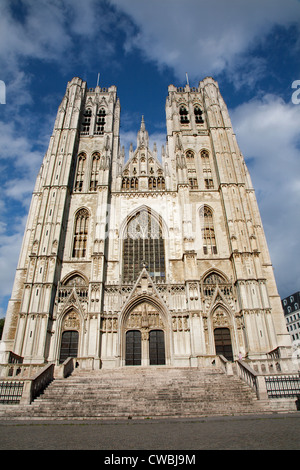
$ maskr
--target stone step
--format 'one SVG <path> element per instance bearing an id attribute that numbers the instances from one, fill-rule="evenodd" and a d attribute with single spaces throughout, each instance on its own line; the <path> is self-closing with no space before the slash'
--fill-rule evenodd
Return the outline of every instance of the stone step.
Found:
<path id="1" fill-rule="evenodd" d="M 227 376 L 217 369 L 210 369 L 184 368 L 180 369 L 164 367 L 153 367 L 145 368 L 126 367 L 114 370 L 102 370 L 92 371 L 76 369 L 72 375 L 66 379 L 55 379 L 31 405 L 23 406 L 0 405 L 0 418 L 67 419 L 91 418 L 104 419 L 167 417 L 192 417 L 214 415 L 259 413 L 266 410 L 257 399 L 255 393 L 236 376 Z"/>

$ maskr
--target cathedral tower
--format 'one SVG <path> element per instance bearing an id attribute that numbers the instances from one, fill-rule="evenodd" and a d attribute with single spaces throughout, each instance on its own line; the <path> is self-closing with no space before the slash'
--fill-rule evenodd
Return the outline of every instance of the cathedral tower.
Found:
<path id="1" fill-rule="evenodd" d="M 72 355 L 82 367 L 93 369 L 137 365 L 202 366 L 218 353 L 233 361 L 241 354 L 249 360 L 262 359 L 275 350 L 283 357 L 289 354 L 290 344 L 257 203 L 250 177 L 233 131 L 228 111 L 215 81 L 209 77 L 202 80 L 197 88 L 169 86 L 166 108 L 167 138 L 159 160 L 156 144 L 150 149 L 145 120 L 142 116 L 135 149 L 132 144 L 127 159 L 119 137 L 120 107 L 116 87 L 91 89 L 78 77 L 69 82 L 58 112 L 48 150 L 44 158 L 34 190 L 11 299 L 9 303 L 1 348 L 2 363 L 6 362 L 9 351 L 22 357 L 24 362 L 40 364 L 51 362 L 60 363 Z"/>

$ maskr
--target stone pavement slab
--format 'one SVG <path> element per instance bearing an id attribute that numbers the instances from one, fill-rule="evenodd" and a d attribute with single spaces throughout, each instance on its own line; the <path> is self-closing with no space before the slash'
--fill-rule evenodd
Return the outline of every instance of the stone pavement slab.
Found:
<path id="1" fill-rule="evenodd" d="M 159 450 L 184 450 L 188 451 L 197 450 L 300 450 L 300 412 L 291 413 L 199 418 L 194 419 L 152 420 L 137 420 L 107 421 L 103 420 L 43 421 L 0 421 L 0 450 L 103 450 L 102 455 L 111 455 L 109 451 L 117 450 L 124 451 Z"/>

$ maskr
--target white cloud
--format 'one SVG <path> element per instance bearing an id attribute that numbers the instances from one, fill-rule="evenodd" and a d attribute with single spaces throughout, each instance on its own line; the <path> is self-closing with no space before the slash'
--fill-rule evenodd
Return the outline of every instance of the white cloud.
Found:
<path id="1" fill-rule="evenodd" d="M 14 170 L 19 172 L 26 181 L 30 180 L 33 181 L 41 164 L 42 158 L 41 153 L 33 149 L 34 142 L 31 142 L 30 139 L 23 134 L 20 134 L 18 128 L 15 126 L 13 121 L 7 122 L 0 122 L 0 161 L 3 167 L 7 166 L 11 171 L 14 166 Z"/>
<path id="2" fill-rule="evenodd" d="M 75 64 L 85 65 L 86 69 L 90 70 L 92 64 L 96 62 L 101 64 L 109 59 L 112 65 L 115 51 L 115 36 L 118 29 L 123 30 L 129 22 L 124 19 L 120 22 L 113 11 L 97 0 L 85 0 L 84 4 L 79 0 L 64 0 L 60 1 L 38 0 L 21 0 L 20 5 L 10 0 L 1 0 L 0 5 L 0 67 L 1 75 L 0 79 L 5 81 L 7 88 L 7 96 L 11 105 L 17 106 L 30 103 L 31 99 L 29 92 L 33 74 L 28 67 L 30 60 L 35 60 L 40 64 L 57 64 L 61 73 L 71 71 Z"/>
<path id="3" fill-rule="evenodd" d="M 299 238 L 300 228 L 300 153 L 299 139 L 300 119 L 300 107 L 284 101 L 275 95 L 267 95 L 260 99 L 254 99 L 239 106 L 235 109 L 230 110 L 234 130 L 237 136 L 238 142 L 248 165 L 257 196 L 277 281 L 282 298 L 299 289 L 300 283 L 300 273 L 299 264 L 297 260 L 300 246 Z"/>
<path id="4" fill-rule="evenodd" d="M 264 38 L 276 23 L 285 26 L 293 22 L 300 22 L 300 3 L 296 0 L 286 0 L 283 5 L 282 0 L 254 0 L 250 1 L 234 0 L 184 0 L 151 0 L 151 2 L 138 0 L 110 0 L 112 4 L 130 16 L 138 26 L 139 30 L 137 34 L 128 36 L 125 46 L 126 50 L 136 47 L 140 49 L 148 59 L 154 60 L 159 66 L 167 66 L 172 67 L 178 78 L 182 80 L 187 71 L 192 79 L 217 74 L 225 70 L 234 70 L 242 55 L 248 51 L 251 46 Z M 263 65 L 260 61 L 252 61 L 252 77 L 262 69 Z"/>

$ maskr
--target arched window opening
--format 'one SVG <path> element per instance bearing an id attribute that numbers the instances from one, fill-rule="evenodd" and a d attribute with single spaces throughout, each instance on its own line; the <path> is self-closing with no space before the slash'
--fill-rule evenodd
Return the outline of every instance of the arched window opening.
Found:
<path id="1" fill-rule="evenodd" d="M 213 217 L 211 209 L 205 206 L 200 210 L 201 227 L 203 246 L 203 254 L 217 254 L 217 249 L 213 221 Z"/>
<path id="2" fill-rule="evenodd" d="M 88 283 L 81 275 L 77 274 L 73 274 L 63 282 L 60 285 L 58 291 L 58 302 L 64 302 L 68 298 L 71 293 L 74 288 L 78 297 L 82 300 L 87 300 L 88 294 Z"/>
<path id="3" fill-rule="evenodd" d="M 122 180 L 122 184 L 121 189 L 124 191 L 138 190 L 138 178 L 136 177 L 128 178 L 130 177 L 123 177 Z"/>
<path id="4" fill-rule="evenodd" d="M 214 184 L 213 180 L 212 175 L 208 151 L 204 150 L 201 153 L 201 157 L 203 173 L 205 188 L 206 189 L 212 189 L 214 188 Z"/>
<path id="5" fill-rule="evenodd" d="M 179 111 L 180 118 L 180 122 L 183 124 L 189 123 L 188 112 L 185 106 L 181 105 Z"/>
<path id="6" fill-rule="evenodd" d="M 206 285 L 210 285 L 225 284 L 226 282 L 225 278 L 219 274 L 215 272 L 212 272 L 206 276 L 203 282 Z"/>
<path id="7" fill-rule="evenodd" d="M 75 181 L 74 190 L 76 192 L 82 192 L 83 186 L 84 177 L 85 169 L 86 158 L 85 154 L 81 154 L 78 156 L 77 165 L 76 177 Z"/>
<path id="8" fill-rule="evenodd" d="M 213 296 L 214 292 L 217 287 L 222 292 L 224 296 L 228 296 L 232 297 L 233 291 L 232 283 L 227 281 L 225 277 L 220 274 L 215 272 L 212 272 L 207 275 L 203 281 L 203 292 L 205 296 Z"/>
<path id="9" fill-rule="evenodd" d="M 195 106 L 194 111 L 195 118 L 195 122 L 198 124 L 199 123 L 204 123 L 204 121 L 202 115 L 203 113 L 199 106 Z"/>
<path id="10" fill-rule="evenodd" d="M 89 109 L 86 109 L 83 115 L 81 129 L 81 134 L 84 135 L 88 135 L 90 130 L 90 126 L 92 113 L 92 110 L 88 108 Z"/>
<path id="11" fill-rule="evenodd" d="M 197 178 L 188 178 L 189 186 L 190 189 L 198 189 L 198 183 Z"/>
<path id="12" fill-rule="evenodd" d="M 151 277 L 158 281 L 163 281 L 165 278 L 165 259 L 164 242 L 160 225 L 158 221 L 146 210 L 142 210 L 135 215 L 128 223 L 126 230 L 126 237 L 123 242 L 123 282 L 132 282 L 136 280 L 144 265 L 145 265 Z"/>
<path id="13" fill-rule="evenodd" d="M 95 134 L 98 135 L 102 135 L 104 132 L 105 122 L 106 124 L 105 116 L 106 118 L 106 112 L 104 108 L 100 108 L 97 114 L 96 121 L 96 129 Z"/>
<path id="14" fill-rule="evenodd" d="M 100 154 L 96 153 L 98 154 L 93 155 L 92 162 L 92 166 L 90 184 L 90 191 L 96 191 L 98 183 L 99 178 L 100 162 Z"/>
<path id="15" fill-rule="evenodd" d="M 73 249 L 72 256 L 75 258 L 84 258 L 86 255 L 87 240 L 88 232 L 88 225 L 89 215 L 87 209 L 81 209 L 77 214 L 75 220 L 74 240 L 73 245 Z"/>
<path id="16" fill-rule="evenodd" d="M 87 286 L 86 281 L 81 275 L 77 274 L 74 274 L 70 277 L 64 282 L 61 285 L 65 287 L 76 287 L 76 286 L 80 287 Z"/>
<path id="17" fill-rule="evenodd" d="M 190 150 L 189 149 L 186 153 L 186 157 L 187 161 L 191 161 L 194 160 L 194 152 Z"/>
<path id="18" fill-rule="evenodd" d="M 148 180 L 148 189 L 153 190 L 164 190 L 165 188 L 165 179 L 162 177 L 149 177 Z"/>

